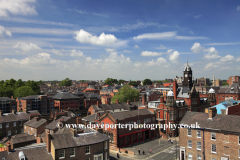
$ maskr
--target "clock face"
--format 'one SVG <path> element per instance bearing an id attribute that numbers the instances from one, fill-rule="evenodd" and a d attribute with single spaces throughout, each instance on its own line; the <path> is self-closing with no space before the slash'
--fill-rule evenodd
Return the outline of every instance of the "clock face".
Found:
<path id="1" fill-rule="evenodd" d="M 186 75 L 185 73 L 185 77 L 188 77 L 187 73 Z"/>
<path id="2" fill-rule="evenodd" d="M 191 77 L 191 74 L 189 74 L 189 77 Z"/>

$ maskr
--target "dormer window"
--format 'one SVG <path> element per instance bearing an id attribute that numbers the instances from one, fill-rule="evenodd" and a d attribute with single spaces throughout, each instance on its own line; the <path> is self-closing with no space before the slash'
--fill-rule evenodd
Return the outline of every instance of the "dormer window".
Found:
<path id="1" fill-rule="evenodd" d="M 26 160 L 26 158 L 23 152 L 21 150 L 19 153 L 19 159 L 22 160 Z"/>

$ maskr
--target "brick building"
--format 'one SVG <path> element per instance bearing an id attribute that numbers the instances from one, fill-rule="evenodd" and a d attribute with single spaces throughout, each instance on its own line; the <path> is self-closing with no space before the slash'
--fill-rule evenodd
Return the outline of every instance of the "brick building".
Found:
<path id="1" fill-rule="evenodd" d="M 23 125 L 23 124 L 31 118 L 35 116 L 39 116 L 40 115 L 38 111 L 29 111 L 28 113 L 22 112 L 15 112 L 13 109 L 12 113 L 5 113 L 3 114 L 0 109 L 0 138 L 2 138 L 6 136 L 11 136 L 22 133 L 24 132 Z"/>
<path id="2" fill-rule="evenodd" d="M 187 64 L 184 71 L 183 70 L 184 79 L 182 83 L 182 87 L 178 87 L 177 83 L 175 80 L 173 83 L 173 91 L 169 91 L 167 95 L 166 99 L 164 102 L 164 97 L 161 97 L 159 106 L 156 111 L 158 123 L 162 125 L 171 123 L 172 124 L 179 124 L 180 121 L 187 111 L 205 112 L 205 108 L 209 108 L 211 106 L 208 102 L 208 98 L 201 100 L 200 99 L 199 92 L 197 92 L 195 86 L 192 81 L 192 72 L 191 67 Z M 161 129 L 161 133 L 164 138 L 167 138 L 168 135 L 172 136 L 177 135 L 178 135 L 178 130 L 175 130 L 168 128 L 165 130 Z M 212 98 L 211 101 L 213 104 L 214 100 L 214 93 L 210 93 L 209 97 Z"/>
<path id="3" fill-rule="evenodd" d="M 240 76 L 230 76 L 228 79 L 228 83 L 230 87 L 233 83 L 238 83 L 236 84 L 240 85 Z"/>
<path id="4" fill-rule="evenodd" d="M 231 99 L 236 100 L 236 101 L 240 99 L 240 93 L 239 84 L 237 83 L 233 83 L 230 87 L 226 88 L 225 87 L 221 88 L 220 89 L 216 95 L 216 104 L 218 104 L 226 100 Z"/>
<path id="5" fill-rule="evenodd" d="M 93 122 L 93 121 L 97 124 L 106 124 L 110 125 L 119 124 L 134 124 L 134 122 L 137 124 L 156 124 L 156 115 L 147 109 L 141 109 L 139 110 L 126 111 L 118 112 L 108 112 L 110 111 L 103 112 L 99 112 L 90 116 L 86 117 L 83 118 L 83 121 Z M 125 146 L 132 145 L 139 142 L 144 141 L 144 140 L 153 138 L 157 135 L 156 130 L 152 130 L 149 128 L 132 128 L 130 131 L 129 128 L 122 128 L 118 125 L 117 128 L 108 128 L 106 131 L 104 127 L 104 134 L 107 134 L 110 138 L 110 142 L 120 148 Z"/>
<path id="6" fill-rule="evenodd" d="M 104 111 L 117 112 L 124 111 L 137 110 L 137 109 L 139 102 L 131 102 L 128 100 L 127 102 L 123 103 L 118 103 L 118 100 L 116 100 L 116 103 L 110 104 L 98 104 L 98 103 L 95 105 L 91 105 L 89 109 L 88 110 L 88 115 L 90 115 L 94 114 L 98 112 L 106 112 Z"/>
<path id="7" fill-rule="evenodd" d="M 84 97 L 84 107 L 87 111 L 91 105 L 95 105 L 98 104 L 96 103 L 101 104 L 101 97 L 100 99 L 99 94 L 85 94 Z"/>
<path id="8" fill-rule="evenodd" d="M 211 85 L 210 80 L 211 79 L 203 77 L 201 78 L 196 79 L 196 81 L 197 85 L 204 86 L 206 85 L 209 86 Z"/>
<path id="9" fill-rule="evenodd" d="M 180 123 L 182 124 L 186 124 L 189 126 L 198 123 L 200 128 L 193 126 L 190 128 L 180 128 L 179 144 L 180 148 L 180 160 L 198 160 L 202 159 L 211 160 L 228 160 L 232 159 L 235 160 L 239 159 L 240 155 L 240 129 L 239 125 L 240 117 L 238 116 L 226 115 L 216 114 L 216 108 L 212 107 L 209 111 L 209 113 L 187 112 L 186 114 Z"/>
<path id="10" fill-rule="evenodd" d="M 84 134 L 82 130 L 68 129 L 64 128 L 60 130 L 51 136 L 48 132 L 46 135 L 46 143 L 42 143 L 41 139 L 37 138 L 37 143 L 29 143 L 34 141 L 33 137 L 26 134 L 22 134 L 18 139 L 14 138 L 15 143 L 17 139 L 18 143 L 19 142 L 16 146 L 12 141 L 6 143 L 6 151 L 0 152 L 0 156 L 2 159 L 11 160 L 19 159 L 22 160 L 30 159 L 39 160 L 73 160 L 77 159 L 90 160 L 109 160 L 109 141 L 107 136 L 101 133 L 94 131 L 84 132 Z M 29 144 L 25 147 L 24 144 Z M 21 146 L 23 148 L 17 148 Z"/>
<path id="11" fill-rule="evenodd" d="M 85 93 L 81 92 L 78 88 L 77 91 L 72 94 L 79 97 L 79 109 L 81 109 L 79 110 L 84 109 L 84 94 Z"/>
<path id="12" fill-rule="evenodd" d="M 64 90 L 63 91 L 59 93 L 52 97 L 54 100 L 54 105 L 55 109 L 62 110 L 69 110 L 67 109 L 74 111 L 75 111 L 79 110 L 80 106 L 79 107 L 80 103 L 80 99 L 79 97 L 72 94 Z"/>
<path id="13" fill-rule="evenodd" d="M 40 114 L 44 115 L 45 114 L 50 113 L 50 111 L 54 109 L 54 100 L 50 97 L 43 95 L 31 95 L 29 96 L 23 97 L 19 97 L 16 99 L 17 105 L 17 111 L 22 111 L 26 112 L 26 110 L 30 111 L 31 110 L 37 110 Z"/>
<path id="14" fill-rule="evenodd" d="M 107 94 L 102 96 L 101 97 L 101 103 L 104 104 L 110 104 L 111 102 L 111 98 L 113 97 L 109 94 Z"/>
<path id="15" fill-rule="evenodd" d="M 24 123 L 24 133 L 26 133 L 30 135 L 34 135 L 36 137 L 40 134 L 44 132 L 45 131 L 45 127 L 48 123 L 47 120 L 39 117 L 35 117 L 33 118 L 28 121 Z"/>
<path id="16" fill-rule="evenodd" d="M 11 110 L 15 110 L 16 112 L 17 107 L 17 103 L 13 97 L 9 98 L 10 97 L 0 97 L 0 109 L 2 112 L 3 113 L 9 113 L 13 111 Z"/>

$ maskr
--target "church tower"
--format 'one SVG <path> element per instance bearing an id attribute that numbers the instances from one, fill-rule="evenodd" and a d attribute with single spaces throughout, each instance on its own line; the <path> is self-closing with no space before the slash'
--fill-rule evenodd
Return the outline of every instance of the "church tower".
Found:
<path id="1" fill-rule="evenodd" d="M 186 65 L 184 72 L 183 70 L 183 75 L 184 79 L 182 83 L 182 86 L 186 86 L 190 89 L 188 90 L 191 90 L 193 85 L 192 78 L 192 72 L 191 68 L 187 62 L 187 67 Z"/>
<path id="2" fill-rule="evenodd" d="M 212 88 L 211 88 L 208 93 L 208 98 L 207 99 L 211 106 L 217 105 L 216 104 L 215 90 Z"/>

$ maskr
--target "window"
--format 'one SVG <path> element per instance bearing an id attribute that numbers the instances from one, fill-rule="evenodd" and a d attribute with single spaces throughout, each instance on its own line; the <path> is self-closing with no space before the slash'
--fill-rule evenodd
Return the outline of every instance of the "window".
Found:
<path id="1" fill-rule="evenodd" d="M 210 160 L 218 160 L 214 158 L 213 158 Z"/>
<path id="2" fill-rule="evenodd" d="M 192 129 L 188 129 L 188 136 L 191 136 L 192 135 L 191 130 Z"/>
<path id="3" fill-rule="evenodd" d="M 59 158 L 65 158 L 65 150 L 60 150 L 59 153 Z"/>
<path id="4" fill-rule="evenodd" d="M 19 124 L 19 126 L 22 126 L 22 121 L 20 121 Z"/>
<path id="5" fill-rule="evenodd" d="M 94 155 L 94 160 L 103 160 L 103 154 L 97 154 L 99 155 Z"/>
<path id="6" fill-rule="evenodd" d="M 201 150 L 201 142 L 197 142 L 197 150 Z"/>
<path id="7" fill-rule="evenodd" d="M 216 133 L 215 132 L 211 132 L 211 140 L 216 140 Z"/>
<path id="8" fill-rule="evenodd" d="M 11 131 L 8 131 L 8 136 L 11 136 Z"/>
<path id="9" fill-rule="evenodd" d="M 21 133 L 25 132 L 24 131 L 24 129 L 21 129 Z"/>
<path id="10" fill-rule="evenodd" d="M 211 151 L 212 153 L 216 153 L 216 144 L 212 144 L 211 147 Z"/>
<path id="11" fill-rule="evenodd" d="M 36 131 L 35 129 L 34 134 L 36 137 Z"/>
<path id="12" fill-rule="evenodd" d="M 239 140 L 238 144 L 240 145 L 240 137 L 239 135 Z"/>
<path id="13" fill-rule="evenodd" d="M 201 155 L 197 155 L 197 160 L 201 160 Z"/>
<path id="14" fill-rule="evenodd" d="M 192 160 L 192 154 L 190 153 L 188 153 L 188 160 Z"/>
<path id="15" fill-rule="evenodd" d="M 90 146 L 87 146 L 86 149 L 86 154 L 90 154 Z"/>
<path id="16" fill-rule="evenodd" d="M 192 140 L 188 140 L 188 148 L 192 148 Z"/>
<path id="17" fill-rule="evenodd" d="M 13 126 L 15 127 L 16 126 L 16 122 L 13 122 Z"/>
<path id="18" fill-rule="evenodd" d="M 229 151 L 229 147 L 228 146 L 224 146 L 224 155 L 230 155 Z"/>
<path id="19" fill-rule="evenodd" d="M 9 126 L 9 123 L 6 123 L 6 128 L 10 127 Z"/>
<path id="20" fill-rule="evenodd" d="M 153 123 L 155 121 L 155 117 L 153 117 Z"/>
<path id="21" fill-rule="evenodd" d="M 201 131 L 199 130 L 197 130 L 197 138 L 201 138 Z"/>
<path id="22" fill-rule="evenodd" d="M 2 124 L 0 124 L 0 128 L 2 128 Z"/>
<path id="23" fill-rule="evenodd" d="M 75 155 L 75 148 L 70 148 L 70 157 L 74 157 Z"/>
<path id="24" fill-rule="evenodd" d="M 107 145 L 108 141 L 105 141 L 105 149 L 107 149 L 108 145 L 108 143 Z"/>
<path id="25" fill-rule="evenodd" d="M 25 124 L 25 128 L 26 130 L 26 126 Z"/>
<path id="26" fill-rule="evenodd" d="M 31 131 L 33 131 L 33 128 L 31 128 Z"/>
<path id="27" fill-rule="evenodd" d="M 17 133 L 17 130 L 15 130 L 15 133 Z"/>
<path id="28" fill-rule="evenodd" d="M 107 158 L 108 156 L 106 155 L 108 155 L 106 151 L 105 153 L 105 160 L 109 160 Z"/>
<path id="29" fill-rule="evenodd" d="M 224 134 L 224 142 L 229 142 L 229 135 L 228 134 Z"/>

